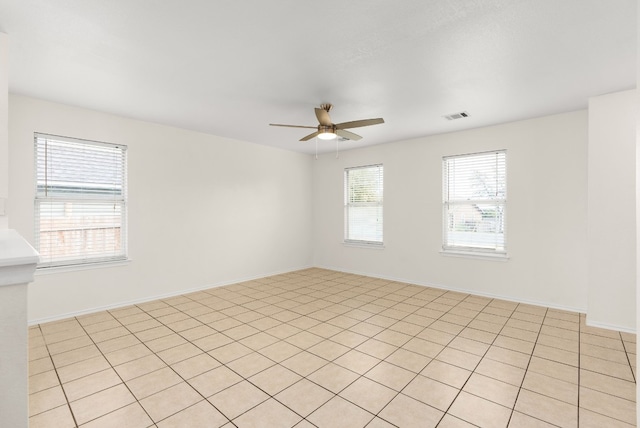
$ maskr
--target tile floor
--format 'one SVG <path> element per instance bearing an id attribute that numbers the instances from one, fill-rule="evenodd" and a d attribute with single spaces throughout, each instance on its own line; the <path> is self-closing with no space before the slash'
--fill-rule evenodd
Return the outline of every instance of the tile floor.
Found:
<path id="1" fill-rule="evenodd" d="M 314 268 L 30 327 L 30 427 L 135 427 L 376 427 L 635 427 L 635 335 L 585 326 L 585 315 Z"/>

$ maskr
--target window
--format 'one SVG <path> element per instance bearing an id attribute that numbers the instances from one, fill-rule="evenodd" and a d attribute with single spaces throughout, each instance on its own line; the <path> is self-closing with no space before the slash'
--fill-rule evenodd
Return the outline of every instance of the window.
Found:
<path id="1" fill-rule="evenodd" d="M 443 251 L 457 252 L 455 251 L 491 254 L 506 256 L 505 235 L 506 181 L 506 150 L 447 157 L 443 157 Z"/>
<path id="2" fill-rule="evenodd" d="M 126 146 L 103 143 L 35 133 L 36 192 L 35 205 L 35 228 L 36 246 L 41 256 L 40 268 L 77 265 L 100 262 L 126 260 L 127 256 L 126 221 Z"/>
<path id="3" fill-rule="evenodd" d="M 382 245 L 383 241 L 383 165 L 372 165 L 345 169 L 344 175 L 345 195 L 345 243 L 352 243 Z"/>

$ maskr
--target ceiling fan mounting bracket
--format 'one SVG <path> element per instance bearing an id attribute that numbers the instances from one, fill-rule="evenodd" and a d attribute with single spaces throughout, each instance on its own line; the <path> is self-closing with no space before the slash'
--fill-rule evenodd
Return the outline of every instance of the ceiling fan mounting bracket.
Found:
<path id="1" fill-rule="evenodd" d="M 320 108 L 324 110 L 328 113 L 332 109 L 333 105 L 329 103 L 324 103 L 320 105 Z"/>

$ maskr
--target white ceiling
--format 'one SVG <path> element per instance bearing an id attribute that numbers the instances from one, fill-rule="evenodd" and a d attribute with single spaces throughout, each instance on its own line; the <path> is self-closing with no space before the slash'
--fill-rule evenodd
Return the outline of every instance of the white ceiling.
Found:
<path id="1" fill-rule="evenodd" d="M 340 142 L 341 150 L 586 108 L 588 97 L 636 87 L 636 0 L 273 0 L 0 0 L 0 30 L 9 35 L 10 92 L 306 153 L 315 152 L 315 141 L 296 141 L 313 130 L 268 127 L 269 123 L 317 125 L 313 108 L 326 101 L 334 104 L 331 116 L 334 123 L 382 116 L 387 123 L 353 130 L 364 137 L 360 142 Z M 441 116 L 465 110 L 471 114 L 466 120 L 447 121 Z M 318 141 L 320 152 L 335 150 L 335 143 Z"/>

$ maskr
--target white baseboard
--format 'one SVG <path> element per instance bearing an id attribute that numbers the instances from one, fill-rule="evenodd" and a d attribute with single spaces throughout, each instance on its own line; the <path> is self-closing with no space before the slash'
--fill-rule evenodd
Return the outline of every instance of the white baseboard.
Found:
<path id="1" fill-rule="evenodd" d="M 118 302 L 106 305 L 83 310 L 66 313 L 52 316 L 29 320 L 28 325 L 30 326 L 85 315 L 102 311 L 114 309 L 156 300 L 164 299 L 218 287 L 249 281 L 276 275 L 288 273 L 314 267 L 311 265 L 300 267 L 287 269 L 259 275 L 238 278 L 231 280 L 214 283 L 186 289 L 173 291 L 168 293 L 151 296 L 125 301 Z"/>
<path id="2" fill-rule="evenodd" d="M 609 330 L 613 330 L 627 333 L 636 334 L 636 329 L 621 326 L 612 324 L 597 322 L 590 321 L 587 314 L 586 325 L 592 327 L 600 328 Z"/>
<path id="3" fill-rule="evenodd" d="M 579 313 L 586 313 L 586 308 L 573 307 L 526 299 L 521 299 L 497 294 L 481 292 L 481 291 L 458 287 L 453 287 L 441 284 L 429 283 L 421 281 L 417 281 L 412 279 L 400 278 L 363 272 L 347 270 L 333 267 L 316 266 L 316 267 L 331 270 L 359 275 L 366 276 L 404 283 L 439 289 L 470 294 L 477 296 L 504 300 L 513 302 L 545 307 L 560 310 Z"/>

